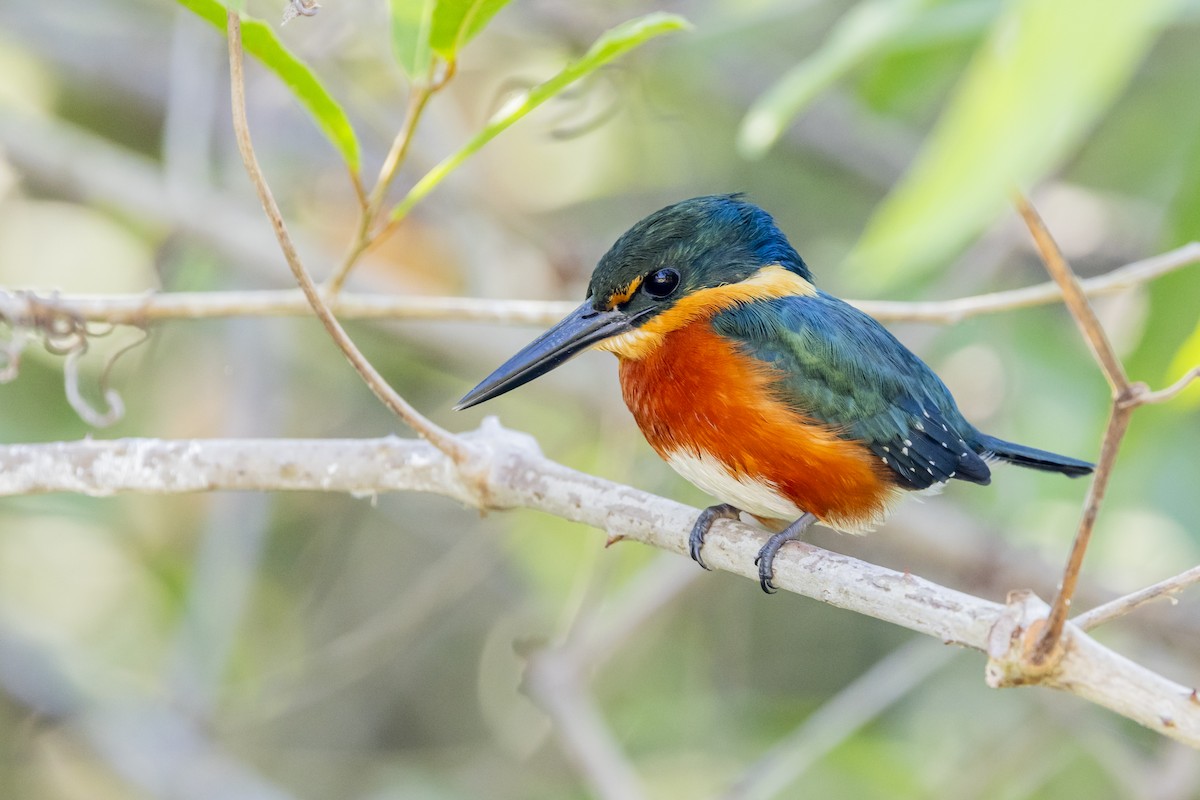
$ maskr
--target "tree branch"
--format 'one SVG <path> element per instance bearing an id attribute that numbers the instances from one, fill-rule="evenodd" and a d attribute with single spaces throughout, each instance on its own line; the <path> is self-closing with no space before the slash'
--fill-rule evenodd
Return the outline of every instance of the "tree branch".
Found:
<path id="1" fill-rule="evenodd" d="M 1026 654 L 1027 668 L 1034 671 L 1051 668 L 1052 663 L 1063 656 L 1067 645 L 1062 636 L 1097 517 L 1125 434 L 1139 393 L 1145 394 L 1144 384 L 1136 388 L 1130 383 L 1123 366 L 1085 294 L 1078 279 L 1040 216 L 1027 199 L 1018 195 L 1017 207 L 1033 238 L 1047 270 L 1061 289 L 1068 309 L 1091 349 L 1112 390 L 1112 407 L 1103 438 L 1100 456 L 1084 502 L 1084 508 L 1057 594 L 1044 625 L 1039 622 L 1039 635 Z"/>
<path id="2" fill-rule="evenodd" d="M 301 290 L 224 291 L 123 294 L 63 294 L 0 290 L 0 316 L 16 326 L 27 326 L 44 311 L 72 315 L 89 322 L 136 325 L 175 319 L 203 319 L 248 316 L 308 316 L 312 309 Z M 552 301 L 341 293 L 326 302 L 339 319 L 429 320 L 524 325 L 548 325 L 558 321 L 578 304 L 572 301 Z M 915 302 L 851 300 L 852 304 L 879 320 L 952 324 L 969 317 L 1059 302 L 1063 296 L 1055 283 L 1049 282 L 1024 288 L 941 301 Z M 1178 249 L 1116 268 L 1107 274 L 1079 281 L 1087 296 L 1101 296 L 1126 290 L 1200 261 L 1200 242 L 1193 242 Z"/>
<path id="3" fill-rule="evenodd" d="M 93 441 L 0 447 L 0 497 L 61 490 L 103 496 L 119 492 L 160 493 L 225 490 L 304 490 L 347 492 L 362 496 L 391 491 L 412 490 L 440 494 L 483 509 L 533 508 L 678 554 L 687 553 L 687 534 L 698 512 L 694 508 L 573 470 L 543 457 L 532 437 L 504 430 L 492 419 L 478 431 L 463 435 L 479 459 L 469 474 L 429 443 L 392 437 L 372 440 L 245 440 L 173 441 L 141 440 Z M 1073 693 L 1200 749 L 1200 705 L 1191 689 L 1172 682 L 1099 645 L 1071 624 L 1064 631 L 1064 658 L 1040 674 L 1025 673 L 1012 656 L 1045 618 L 1045 603 L 1021 594 L 1007 607 L 911 576 L 801 543 L 781 551 L 776 562 L 776 586 L 956 644 L 990 653 L 989 681 L 995 686 L 1039 684 Z M 705 547 L 710 566 L 757 580 L 753 559 L 761 544 L 761 532 L 739 522 L 719 521 Z"/>
<path id="4" fill-rule="evenodd" d="M 1191 585 L 1200 582 L 1200 566 L 1196 566 L 1180 574 L 1092 609 L 1073 618 L 1072 622 L 1083 630 L 1090 630 L 1112 620 L 1129 613 L 1147 603 L 1163 597 L 1170 597 Z"/>
<path id="5" fill-rule="evenodd" d="M 1065 303 L 1093 352 L 1112 389 L 1114 398 L 1120 398 L 1130 391 L 1131 386 L 1122 364 L 1089 302 L 1080 282 L 1063 255 L 1039 214 L 1025 198 L 1020 197 L 1017 204 L 1018 209 L 1034 239 L 1045 266 L 1062 292 Z"/>

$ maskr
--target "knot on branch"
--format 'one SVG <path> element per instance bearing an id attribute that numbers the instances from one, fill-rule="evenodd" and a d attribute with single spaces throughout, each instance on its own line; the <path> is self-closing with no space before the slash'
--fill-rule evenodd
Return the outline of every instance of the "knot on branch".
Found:
<path id="1" fill-rule="evenodd" d="M 473 498 L 473 504 L 481 510 L 501 510 L 528 505 L 519 495 L 532 484 L 545 480 L 537 465 L 544 457 L 535 438 L 527 433 L 504 428 L 495 416 L 484 417 L 478 429 L 460 435 L 459 440 L 464 446 L 460 457 L 455 459 L 458 474 L 467 490 Z"/>
<path id="2" fill-rule="evenodd" d="M 0 293 L 0 321 L 9 326 L 12 331 L 11 339 L 5 349 L 8 359 L 4 369 L 4 381 L 14 379 L 17 375 L 21 351 L 30 340 L 40 337 L 46 350 L 57 355 L 64 355 L 86 347 L 88 332 L 86 321 L 77 313 L 62 306 L 55 295 L 44 299 L 29 291 L 17 291 L 13 293 Z"/>
<path id="3" fill-rule="evenodd" d="M 1132 409 L 1149 402 L 1153 393 L 1148 384 L 1138 381 L 1129 384 L 1115 394 L 1114 405 L 1119 409 L 1123 411 Z"/>
<path id="4" fill-rule="evenodd" d="M 1054 677 L 1058 674 L 1069 643 L 1069 629 L 1064 629 L 1063 636 L 1045 645 L 1044 638 L 1051 608 L 1029 589 L 1009 593 L 1005 611 L 993 625 L 988 639 L 986 677 L 987 684 L 994 688 L 1053 683 Z"/>

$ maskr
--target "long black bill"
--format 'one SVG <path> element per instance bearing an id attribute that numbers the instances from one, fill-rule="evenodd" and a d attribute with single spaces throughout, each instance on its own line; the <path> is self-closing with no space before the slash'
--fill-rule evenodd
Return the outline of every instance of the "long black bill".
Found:
<path id="1" fill-rule="evenodd" d="M 635 318 L 617 310 L 597 311 L 588 300 L 516 354 L 461 399 L 454 410 L 462 410 L 496 397 L 520 386 L 550 371 L 597 342 L 632 329 Z"/>

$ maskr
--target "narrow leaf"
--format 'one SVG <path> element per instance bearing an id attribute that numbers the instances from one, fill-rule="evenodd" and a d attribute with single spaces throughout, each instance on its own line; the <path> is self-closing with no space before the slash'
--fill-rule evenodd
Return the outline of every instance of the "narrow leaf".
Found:
<path id="1" fill-rule="evenodd" d="M 393 52 L 398 63 L 410 79 L 416 80 L 427 76 L 432 63 L 432 54 L 430 39 L 436 0 L 389 0 L 390 23 Z"/>
<path id="2" fill-rule="evenodd" d="M 484 28 L 487 24 L 510 0 L 437 0 L 433 16 L 433 23 L 430 44 L 436 53 L 449 61 L 454 59 L 459 51 Z"/>
<path id="3" fill-rule="evenodd" d="M 495 137 L 545 102 L 559 94 L 572 84 L 649 40 L 667 33 L 691 28 L 684 18 L 671 14 L 656 12 L 624 23 L 604 33 L 580 59 L 569 64 L 554 77 L 515 96 L 496 113 L 482 130 L 456 152 L 446 158 L 427 173 L 411 190 L 390 215 L 393 220 L 401 218 L 418 202 L 467 159 Z"/>
<path id="4" fill-rule="evenodd" d="M 242 15 L 243 47 L 279 77 L 314 120 L 321 131 L 339 152 L 352 172 L 358 174 L 360 167 L 360 155 L 359 144 L 349 120 L 341 106 L 332 97 L 309 67 L 292 53 L 280 42 L 271 26 L 267 22 Z M 225 32 L 227 5 L 217 0 L 177 0 L 178 3 Z"/>
<path id="5" fill-rule="evenodd" d="M 871 0 L 850 9 L 839 21 L 820 48 L 789 71 L 750 107 L 739 129 L 736 147 L 747 158 L 760 158 L 774 145 L 787 126 L 814 98 L 853 68 L 877 52 L 908 27 L 930 0 Z"/>
<path id="6" fill-rule="evenodd" d="M 849 259 L 850 268 L 869 274 L 874 284 L 892 284 L 928 273 L 970 241 L 1008 206 L 1011 190 L 1030 186 L 1057 166 L 1079 145 L 1098 116 L 1107 108 L 1138 66 L 1177 0 L 1018 0 L 1005 9 L 970 65 L 913 166 L 874 215 Z"/>
<path id="7" fill-rule="evenodd" d="M 1200 323 L 1179 349 L 1172 360 L 1169 370 L 1163 380 L 1164 384 L 1169 384 L 1194 367 L 1200 364 Z M 1177 401 L 1180 408 L 1193 408 L 1200 405 L 1200 381 L 1194 381 L 1191 385 L 1180 394 Z"/>

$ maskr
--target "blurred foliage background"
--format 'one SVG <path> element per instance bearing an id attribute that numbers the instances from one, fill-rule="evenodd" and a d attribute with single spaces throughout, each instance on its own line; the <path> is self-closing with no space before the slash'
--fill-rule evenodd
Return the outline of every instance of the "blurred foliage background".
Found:
<path id="1" fill-rule="evenodd" d="M 605 548 L 602 534 L 529 511 L 481 515 L 436 497 L 230 494 L 171 497 L 34 496 L 0 502 L 0 796 L 18 798 L 558 798 L 563 797 L 1198 798 L 1200 758 L 1075 698 L 1038 690 L 991 692 L 982 683 L 983 658 L 797 596 L 764 597 L 755 585 L 634 544 Z M 775 215 L 826 289 L 846 297 L 944 298 L 1042 282 L 1046 277 L 1007 201 L 1012 187 L 1028 189 L 1079 273 L 1090 276 L 1200 237 L 1200 3 L 1165 0 L 754 0 L 515 0 L 461 54 L 455 79 L 431 102 L 397 183 L 396 199 L 435 163 L 469 139 L 513 92 L 551 76 L 610 26 L 652 10 L 682 13 L 695 28 L 653 42 L 572 87 L 489 144 L 422 203 L 349 283 L 350 290 L 515 298 L 581 299 L 592 265 L 621 231 L 655 208 L 695 194 L 743 190 Z M 0 2 L 0 287 L 81 292 L 270 288 L 291 282 L 240 164 L 230 131 L 224 38 L 174 2 Z M 91 430 L 63 399 L 63 359 L 32 346 L 0 396 L 0 437 L 7 443 L 98 437 L 373 437 L 398 429 L 312 320 L 240 319 L 164 323 L 115 370 L 128 413 L 111 429 Z M 534 331 L 457 323 L 353 324 L 351 332 L 400 392 L 444 426 L 468 430 L 486 413 L 537 436 L 547 454 L 578 468 L 702 506 L 707 500 L 655 458 L 621 405 L 612 358 L 593 353 L 478 412 L 450 413 L 452 403 Z M 949 383 L 970 419 L 991 433 L 1077 456 L 1096 457 L 1108 390 L 1063 308 L 1051 306 L 969 319 L 955 326 L 892 326 Z M 998 600 L 1022 586 L 1051 597 L 1086 485 L 1021 470 L 999 470 L 992 487 L 954 486 L 862 540 L 818 532 L 817 543 Z M 1180 572 L 1200 560 L 1198 388 L 1135 415 L 1086 566 L 1083 606 Z M 277 78 L 251 61 L 248 92 L 258 154 L 313 270 L 328 276 L 354 231 L 356 203 L 341 160 Z M 392 55 L 385 2 L 343 0 L 275 31 L 346 107 L 372 176 L 402 119 L 408 84 Z M 1133 377 L 1161 387 L 1200 360 L 1200 267 L 1096 303 Z M 1194 593 L 1099 631 L 1103 640 L 1183 684 L 1200 685 L 1200 607 Z M 122 329 L 94 341 L 82 377 L 92 398 L 106 357 L 140 334 Z M 248 10 L 276 25 L 283 3 L 251 1 Z"/>

